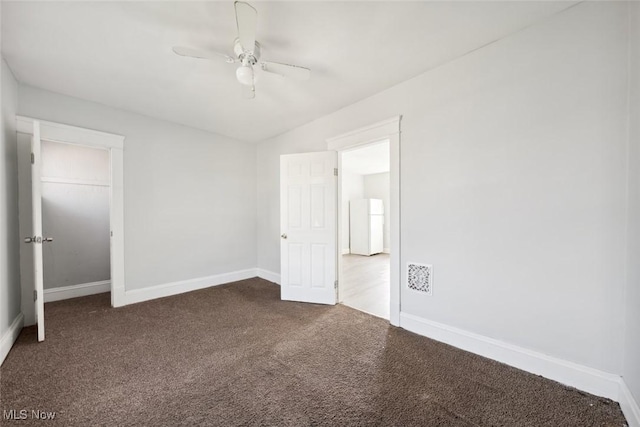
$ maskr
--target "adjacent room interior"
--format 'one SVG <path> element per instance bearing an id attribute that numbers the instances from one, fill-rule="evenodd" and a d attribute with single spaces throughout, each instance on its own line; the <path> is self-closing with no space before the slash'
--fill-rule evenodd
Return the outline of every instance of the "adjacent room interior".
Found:
<path id="1" fill-rule="evenodd" d="M 107 150 L 42 140 L 42 175 L 41 179 L 43 236 L 56 236 L 58 241 L 49 241 L 43 245 L 44 277 L 44 302 L 48 302 L 96 293 L 110 292 L 110 206 L 109 193 L 110 181 L 109 154 Z M 21 257 L 23 261 L 22 274 L 26 276 L 30 264 L 27 251 Z M 30 188 L 20 188 L 19 199 L 30 200 Z M 20 212 L 20 217 L 28 217 L 32 214 L 26 203 L 21 206 L 28 212 Z M 24 177 L 29 175 L 29 162 L 19 160 L 19 166 L 27 169 Z M 18 150 L 26 156 L 30 154 L 28 140 L 24 147 Z"/>
<path id="2" fill-rule="evenodd" d="M 341 153 L 341 168 L 339 172 L 341 187 L 340 208 L 342 224 L 340 232 L 341 256 L 338 291 L 340 302 L 346 305 L 379 317 L 390 319 L 390 243 L 391 239 L 390 214 L 390 141 L 382 141 Z"/>
<path id="3" fill-rule="evenodd" d="M 63 425 L 267 425 L 640 426 L 640 3 L 633 1 L 290 2 L 198 1 L 21 2 L 0 1 L 0 142 L 0 390 L 3 424 L 54 420 Z"/>

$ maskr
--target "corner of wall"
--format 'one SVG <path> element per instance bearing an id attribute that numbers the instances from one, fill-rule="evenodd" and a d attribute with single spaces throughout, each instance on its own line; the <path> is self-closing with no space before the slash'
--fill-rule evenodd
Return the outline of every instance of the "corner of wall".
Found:
<path id="1" fill-rule="evenodd" d="M 0 301 L 2 301 L 0 324 L 0 360 L 4 359 L 20 331 L 23 324 L 23 317 L 21 311 L 21 295 L 19 261 L 18 202 L 17 152 L 17 142 L 15 130 L 15 117 L 17 109 L 17 100 L 18 82 L 5 59 L 0 56 L 0 90 L 1 94 L 0 141 L 1 149 L 0 169 L 3 179 L 8 183 L 0 188 L 0 217 L 4 218 L 0 232 L 0 241 L 10 242 L 0 250 Z"/>
<path id="2" fill-rule="evenodd" d="M 628 90 L 627 109 L 628 118 L 627 127 L 627 180 L 626 245 L 626 278 L 623 310 L 625 318 L 624 327 L 623 363 L 620 399 L 620 404 L 631 427 L 640 427 L 640 366 L 638 362 L 640 355 L 640 267 L 637 260 L 640 253 L 640 222 L 637 218 L 640 213 L 640 120 L 638 116 L 640 112 L 640 43 L 640 4 L 631 1 L 627 2 L 628 10 L 628 77 L 627 86 Z"/>
<path id="3" fill-rule="evenodd" d="M 24 319 L 22 313 L 19 313 L 7 330 L 7 331 L 0 336 L 0 366 L 3 363 L 10 351 L 13 345 L 17 339 L 24 325 Z"/>
<path id="4" fill-rule="evenodd" d="M 277 273 L 260 268 L 256 268 L 257 273 L 257 277 L 258 277 L 276 284 L 279 285 L 281 284 L 281 275 Z"/>
<path id="5" fill-rule="evenodd" d="M 618 399 L 620 406 L 627 421 L 629 427 L 640 427 L 640 406 L 629 389 L 626 383 L 622 377 L 620 383 L 619 399 Z"/>

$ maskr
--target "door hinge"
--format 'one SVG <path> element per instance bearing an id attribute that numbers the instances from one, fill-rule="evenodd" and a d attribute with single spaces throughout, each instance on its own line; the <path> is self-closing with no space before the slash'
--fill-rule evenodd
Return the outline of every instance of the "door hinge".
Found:
<path id="1" fill-rule="evenodd" d="M 34 164 L 35 162 L 35 158 L 34 153 L 31 153 L 31 158 L 30 156 L 31 162 L 31 164 Z"/>
<path id="2" fill-rule="evenodd" d="M 334 176 L 338 176 L 338 168 L 334 168 Z"/>
<path id="3" fill-rule="evenodd" d="M 37 301 L 37 290 L 34 290 L 33 294 L 34 300 L 35 301 Z"/>
<path id="4" fill-rule="evenodd" d="M 338 281 L 337 279 L 334 283 L 334 286 L 337 291 L 338 288 Z"/>

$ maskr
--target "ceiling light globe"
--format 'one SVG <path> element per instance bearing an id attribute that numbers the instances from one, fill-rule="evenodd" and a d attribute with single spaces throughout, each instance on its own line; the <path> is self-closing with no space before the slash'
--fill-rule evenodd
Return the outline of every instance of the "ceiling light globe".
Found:
<path id="1" fill-rule="evenodd" d="M 252 86 L 254 81 L 253 76 L 253 70 L 251 66 L 245 66 L 243 65 L 238 68 L 236 72 L 236 76 L 238 81 L 242 84 L 248 86 Z"/>

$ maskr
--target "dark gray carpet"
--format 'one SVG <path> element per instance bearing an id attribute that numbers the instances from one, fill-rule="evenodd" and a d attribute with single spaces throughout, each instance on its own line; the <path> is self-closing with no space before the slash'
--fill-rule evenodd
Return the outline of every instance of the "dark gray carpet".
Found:
<path id="1" fill-rule="evenodd" d="M 37 344 L 35 328 L 25 328 L 0 370 L 1 409 L 56 411 L 53 423 L 33 420 L 2 422 L 8 425 L 121 426 L 146 425 L 294 426 L 343 425 L 447 426 L 624 426 L 625 420 L 617 404 L 388 325 L 385 321 L 343 306 L 332 307 L 279 301 L 279 287 L 258 278 L 116 309 L 110 308 L 108 293 L 46 304 L 47 341 Z"/>

